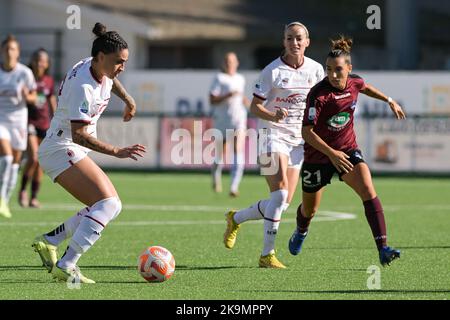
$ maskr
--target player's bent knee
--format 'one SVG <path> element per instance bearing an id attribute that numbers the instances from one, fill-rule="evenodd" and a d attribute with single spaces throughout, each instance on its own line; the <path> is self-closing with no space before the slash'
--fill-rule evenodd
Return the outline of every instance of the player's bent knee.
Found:
<path id="1" fill-rule="evenodd" d="M 271 201 L 274 202 L 277 207 L 284 207 L 287 202 L 288 196 L 288 191 L 285 189 L 281 189 L 271 193 Z"/>
<path id="2" fill-rule="evenodd" d="M 122 203 L 118 197 L 111 197 L 100 200 L 90 207 L 91 214 L 98 218 L 105 226 L 111 221 L 115 219 L 120 213 L 122 209 Z"/>
<path id="3" fill-rule="evenodd" d="M 317 212 L 318 211 L 318 207 L 306 208 L 305 206 L 303 209 L 303 213 L 304 213 L 306 217 L 311 218 L 313 218 Z"/>

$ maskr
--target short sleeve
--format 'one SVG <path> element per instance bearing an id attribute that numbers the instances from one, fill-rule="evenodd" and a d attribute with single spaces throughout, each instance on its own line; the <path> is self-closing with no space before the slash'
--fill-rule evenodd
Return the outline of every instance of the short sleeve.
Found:
<path id="1" fill-rule="evenodd" d="M 361 91 L 365 89 L 366 87 L 366 86 L 365 82 L 363 78 L 359 78 L 359 82 L 358 80 L 359 86 L 359 91 Z"/>
<path id="2" fill-rule="evenodd" d="M 28 68 L 26 68 L 25 71 L 25 85 L 30 91 L 34 91 L 37 90 L 37 86 L 34 75 L 33 75 L 32 71 Z"/>
<path id="3" fill-rule="evenodd" d="M 359 76 L 355 74 L 352 74 L 351 76 L 353 79 L 357 90 L 360 91 L 364 90 L 366 87 L 366 85 L 364 79 Z"/>
<path id="4" fill-rule="evenodd" d="M 49 97 L 54 95 L 54 88 L 55 84 L 53 78 L 49 76 L 48 87 L 49 85 L 49 93 L 48 95 Z"/>
<path id="5" fill-rule="evenodd" d="M 210 94 L 214 96 L 220 96 L 221 94 L 221 85 L 218 73 L 214 78 L 210 88 Z"/>
<path id="6" fill-rule="evenodd" d="M 312 125 L 312 126 L 316 125 L 318 117 L 319 117 L 321 111 L 322 105 L 322 104 L 318 99 L 316 94 L 312 91 L 310 91 L 307 97 L 306 103 L 306 107 L 303 119 L 303 126 L 308 126 Z"/>
<path id="7" fill-rule="evenodd" d="M 322 65 L 319 64 L 319 65 L 316 72 L 316 83 L 320 82 L 325 77 L 325 73 L 323 68 Z"/>
<path id="8" fill-rule="evenodd" d="M 260 99 L 265 100 L 267 99 L 268 94 L 272 89 L 273 85 L 273 81 L 272 70 L 268 68 L 265 68 L 261 73 L 255 85 L 253 93 L 254 96 Z"/>
<path id="9" fill-rule="evenodd" d="M 71 122 L 81 122 L 90 123 L 91 121 L 90 112 L 93 105 L 93 101 L 92 88 L 88 85 L 84 84 L 74 88 L 69 97 L 67 107 L 69 111 L 69 118 Z"/>

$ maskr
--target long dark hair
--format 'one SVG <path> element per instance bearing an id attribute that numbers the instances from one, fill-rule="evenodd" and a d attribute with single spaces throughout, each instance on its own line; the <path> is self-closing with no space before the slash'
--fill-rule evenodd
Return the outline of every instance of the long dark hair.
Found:
<path id="1" fill-rule="evenodd" d="M 113 53 L 128 48 L 128 45 L 124 39 L 115 31 L 106 31 L 106 26 L 98 22 L 97 22 L 94 27 L 92 31 L 97 37 L 94 41 L 92 47 L 91 56 L 95 58 L 99 52 L 103 52 L 105 54 Z"/>
<path id="2" fill-rule="evenodd" d="M 45 75 L 49 75 L 49 71 L 51 66 L 51 63 L 50 56 L 47 50 L 43 48 L 39 48 L 32 53 L 28 67 L 33 71 L 33 74 L 35 71 L 33 67 L 33 63 L 37 64 L 38 59 L 41 54 L 46 54 L 48 57 L 48 66 L 47 68 L 44 72 Z"/>

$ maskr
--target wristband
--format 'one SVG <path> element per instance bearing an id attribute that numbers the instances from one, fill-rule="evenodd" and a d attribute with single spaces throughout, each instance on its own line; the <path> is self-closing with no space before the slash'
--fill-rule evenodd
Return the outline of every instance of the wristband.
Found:
<path id="1" fill-rule="evenodd" d="M 388 101 L 387 99 L 388 103 L 392 103 L 393 101 L 394 100 L 390 97 L 388 97 Z"/>

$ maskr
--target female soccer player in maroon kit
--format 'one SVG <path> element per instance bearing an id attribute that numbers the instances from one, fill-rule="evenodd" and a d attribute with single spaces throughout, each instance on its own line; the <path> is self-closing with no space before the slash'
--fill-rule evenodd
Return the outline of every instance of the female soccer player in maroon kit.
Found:
<path id="1" fill-rule="evenodd" d="M 365 214 L 373 234 L 379 253 L 380 262 L 383 266 L 400 257 L 400 251 L 387 246 L 386 228 L 382 206 L 373 186 L 370 170 L 364 160 L 356 142 L 356 138 L 353 126 L 353 117 L 359 93 L 387 102 L 397 119 L 405 119 L 405 114 L 400 106 L 394 101 L 356 75 L 351 74 L 352 69 L 350 51 L 353 40 L 342 37 L 332 42 L 332 48 L 327 57 L 326 66 L 327 77 L 312 88 L 307 97 L 307 104 L 303 121 L 302 135 L 305 141 L 304 150 L 305 157 L 301 172 L 303 195 L 302 202 L 297 210 L 297 227 L 289 242 L 289 249 L 292 255 L 300 254 L 302 244 L 307 234 L 310 221 L 318 210 L 324 187 L 331 182 L 332 175 L 337 172 L 341 180 L 348 184 L 359 196 L 363 202 Z"/>
<path id="2" fill-rule="evenodd" d="M 38 98 L 34 104 L 28 104 L 28 133 L 27 162 L 23 172 L 20 192 L 19 193 L 19 204 L 23 207 L 39 208 L 40 206 L 37 196 L 40 186 L 43 174 L 42 170 L 39 165 L 37 152 L 40 144 L 45 137 L 46 131 L 50 125 L 50 118 L 56 109 L 56 98 L 54 94 L 54 80 L 49 74 L 50 61 L 49 56 L 46 50 L 41 48 L 35 51 L 32 55 L 30 66 L 36 79 Z M 28 196 L 26 190 L 26 186 L 31 178 L 31 197 L 28 202 Z"/>

